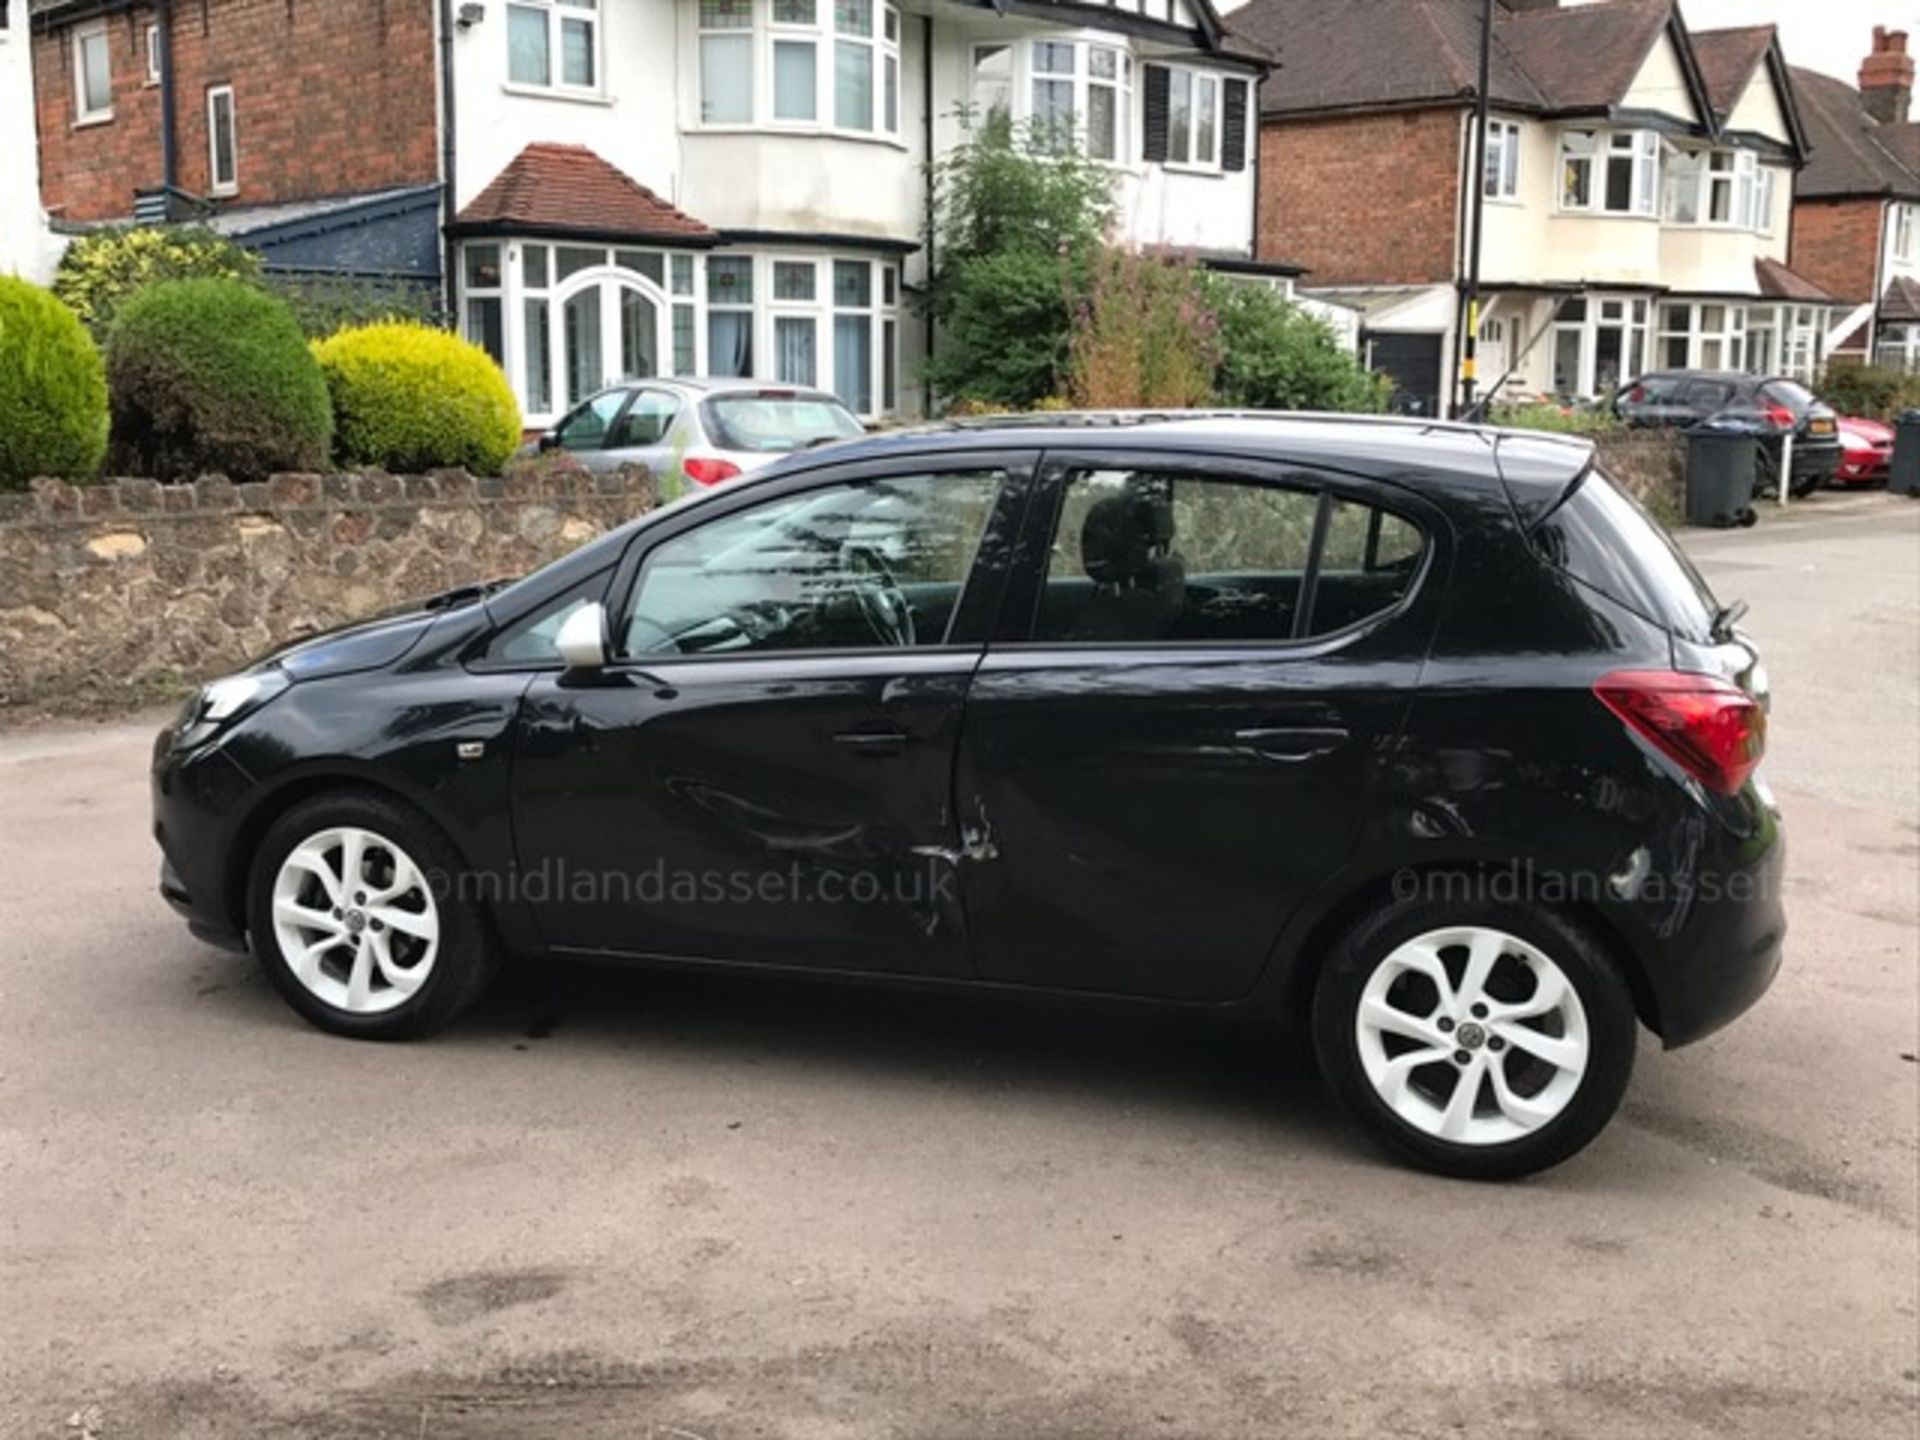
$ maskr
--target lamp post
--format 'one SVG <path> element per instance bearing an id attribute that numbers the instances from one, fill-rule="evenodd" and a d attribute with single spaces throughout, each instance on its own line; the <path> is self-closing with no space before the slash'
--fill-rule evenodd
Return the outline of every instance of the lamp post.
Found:
<path id="1" fill-rule="evenodd" d="M 1464 330 L 1460 382 L 1460 416 L 1471 417 L 1475 407 L 1478 335 L 1480 326 L 1480 296 L 1490 109 L 1490 78 L 1493 23 L 1496 0 L 1483 0 L 1474 143 L 1475 164 L 1472 170 L 1468 272 L 1464 302 Z"/>

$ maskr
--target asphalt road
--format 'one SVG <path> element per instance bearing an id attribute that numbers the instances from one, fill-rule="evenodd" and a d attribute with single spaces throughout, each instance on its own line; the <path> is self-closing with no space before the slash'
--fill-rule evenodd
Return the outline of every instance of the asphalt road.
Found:
<path id="1" fill-rule="evenodd" d="M 441 1040 L 403 1048 L 347 1044 L 301 1026 L 246 961 L 198 946 L 155 897 L 144 784 L 148 724 L 0 735 L 0 1433 L 40 1437 L 685 1437 L 1582 1436 L 1891 1437 L 1916 1433 L 1920 883 L 1920 505 L 1875 497 L 1819 502 L 1759 530 L 1691 542 L 1722 594 L 1748 597 L 1778 692 L 1769 773 L 1787 812 L 1792 861 L 1789 965 L 1765 1003 L 1731 1031 L 1671 1056 L 1646 1047 L 1622 1117 L 1587 1153 L 1545 1178 L 1500 1188 L 1436 1181 L 1384 1163 L 1334 1115 L 1310 1067 L 1263 1035 L 1213 1024 L 1048 1004 L 899 997 L 785 983 L 575 972 L 507 988 Z"/>

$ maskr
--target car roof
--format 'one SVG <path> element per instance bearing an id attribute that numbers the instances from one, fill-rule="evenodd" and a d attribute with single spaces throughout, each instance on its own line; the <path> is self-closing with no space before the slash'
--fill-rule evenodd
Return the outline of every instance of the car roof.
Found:
<path id="1" fill-rule="evenodd" d="M 828 459 L 838 462 L 923 453 L 1016 448 L 1132 451 L 1201 452 L 1318 466 L 1409 483 L 1412 488 L 1446 488 L 1448 481 L 1478 492 L 1521 477 L 1564 486 L 1588 467 L 1594 454 L 1591 442 L 1577 436 L 1426 419 L 1336 413 L 1195 410 L 1044 412 L 947 420 L 840 442 L 789 457 L 760 473 L 768 478 Z"/>
<path id="2" fill-rule="evenodd" d="M 708 376 L 662 376 L 627 379 L 607 388 L 625 390 L 649 386 L 701 393 L 722 393 L 735 391 L 758 392 L 776 392 L 814 399 L 837 400 L 832 394 L 812 386 L 801 386 L 751 378 Z"/>

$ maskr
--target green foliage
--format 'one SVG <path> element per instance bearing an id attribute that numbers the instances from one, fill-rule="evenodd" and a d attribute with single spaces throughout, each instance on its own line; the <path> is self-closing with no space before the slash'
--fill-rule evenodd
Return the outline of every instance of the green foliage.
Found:
<path id="1" fill-rule="evenodd" d="M 392 322 L 347 329 L 313 346 L 334 405 L 336 454 L 342 462 L 408 472 L 457 465 L 479 474 L 497 473 L 521 442 L 521 416 L 506 378 L 485 350 L 451 333 L 410 322 Z"/>
<path id="2" fill-rule="evenodd" d="M 143 287 L 164 280 L 196 278 L 229 278 L 253 282 L 262 272 L 259 257 L 209 229 L 183 227 L 140 227 L 97 230 L 74 238 L 61 257 L 52 288 L 99 340 L 105 337 L 120 306 Z"/>
<path id="3" fill-rule="evenodd" d="M 264 277 L 265 286 L 288 304 L 304 334 L 311 339 L 324 339 L 343 329 L 391 321 L 410 321 L 423 324 L 438 324 L 444 319 L 439 294 L 433 286 L 407 281 L 384 282 L 361 277 L 269 274 Z"/>
<path id="4" fill-rule="evenodd" d="M 44 289 L 13 277 L 0 276 L 0 491 L 23 489 L 30 478 L 43 474 L 78 481 L 91 480 L 100 466 L 107 440 L 107 405 L 102 363 L 97 348 L 70 309 Z"/>
<path id="5" fill-rule="evenodd" d="M 1839 362 L 1828 365 L 1817 388 L 1821 398 L 1842 415 L 1890 421 L 1903 410 L 1920 406 L 1920 376 L 1888 367 Z"/>
<path id="6" fill-rule="evenodd" d="M 1256 409 L 1333 411 L 1376 413 L 1384 411 L 1391 386 L 1383 377 L 1366 370 L 1356 357 L 1344 350 L 1328 325 L 1266 286 L 1213 273 L 1200 277 L 1204 295 L 1218 319 L 1221 360 L 1215 382 L 1217 401 L 1223 405 Z"/>
<path id="7" fill-rule="evenodd" d="M 1070 317 L 1066 272 L 1062 262 L 1047 253 L 1019 250 L 1001 254 L 970 257 L 951 265 L 943 274 L 936 350 L 923 366 L 923 374 L 935 392 L 968 409 L 1025 409 L 1058 392 L 1067 360 Z"/>
<path id="8" fill-rule="evenodd" d="M 1522 406 L 1494 406 L 1488 414 L 1488 423 L 1501 427 L 1585 436 L 1602 436 L 1624 431 L 1626 425 L 1609 410 L 1561 405 L 1549 402 Z"/>
<path id="9" fill-rule="evenodd" d="M 1144 255 L 1109 247 L 1094 257 L 1084 297 L 1074 311 L 1067 392 L 1075 405 L 1087 408 L 1190 408 L 1209 404 L 1213 400 L 1215 373 L 1221 362 L 1219 321 L 1209 302 L 1201 271 L 1189 260 Z"/>
<path id="10" fill-rule="evenodd" d="M 221 471 L 236 480 L 257 480 L 279 470 L 317 470 L 325 465 L 332 433 L 332 414 L 325 381 L 289 310 L 282 302 L 247 283 L 231 279 L 198 279 L 156 283 L 124 302 L 108 336 L 106 363 L 112 415 L 111 453 L 115 467 L 165 480 L 187 477 L 203 471 Z"/>
<path id="11" fill-rule="evenodd" d="M 1111 172 L 1074 151 L 1061 152 L 1000 114 L 976 122 L 967 140 L 928 169 L 935 200 L 938 271 L 933 278 L 928 303 L 935 322 L 936 348 L 922 370 L 933 391 L 966 408 L 1024 408 L 1063 391 L 1073 297 L 1078 292 L 1113 211 Z"/>

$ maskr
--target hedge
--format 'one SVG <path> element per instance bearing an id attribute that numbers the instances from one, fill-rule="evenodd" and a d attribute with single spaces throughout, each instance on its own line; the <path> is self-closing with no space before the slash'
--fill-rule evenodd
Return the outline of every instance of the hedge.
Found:
<path id="1" fill-rule="evenodd" d="M 106 447 L 108 419 L 106 391 L 100 354 L 76 316 L 50 292 L 20 279 L 0 275 L 0 491 L 23 489 L 30 478 L 43 475 L 78 481 L 92 479 L 99 467 Z"/>
<path id="2" fill-rule="evenodd" d="M 286 304 L 249 284 L 226 278 L 156 283 L 124 302 L 108 336 L 106 363 L 112 418 L 110 461 L 120 471 L 168 480 L 214 471 L 242 481 L 262 479 L 278 470 L 319 470 L 327 464 L 333 420 L 324 378 Z"/>
<path id="3" fill-rule="evenodd" d="M 479 474 L 496 473 L 511 456 L 521 440 L 521 415 L 505 376 L 485 350 L 453 334 L 416 323 L 391 322 L 346 329 L 312 346 L 326 379 L 334 410 L 336 458 L 345 465 L 374 465 L 398 472 L 460 466 Z"/>

